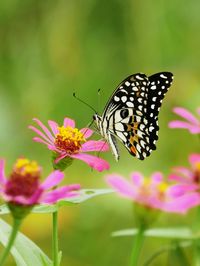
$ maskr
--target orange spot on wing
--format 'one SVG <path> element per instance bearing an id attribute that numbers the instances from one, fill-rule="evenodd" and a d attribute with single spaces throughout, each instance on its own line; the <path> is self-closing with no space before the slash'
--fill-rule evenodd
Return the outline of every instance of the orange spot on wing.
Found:
<path id="1" fill-rule="evenodd" d="M 136 154 L 137 151 L 136 150 L 135 146 L 131 146 L 130 149 L 132 153 Z"/>

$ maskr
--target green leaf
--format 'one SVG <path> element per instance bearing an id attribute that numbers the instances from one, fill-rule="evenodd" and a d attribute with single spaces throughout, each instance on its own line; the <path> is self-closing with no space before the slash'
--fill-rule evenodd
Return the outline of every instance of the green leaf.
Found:
<path id="1" fill-rule="evenodd" d="M 35 265 L 40 266 L 52 266 L 52 262 L 38 246 L 25 236 L 21 233 L 19 232 L 16 239 L 11 251 L 12 256 L 13 256 L 17 266 L 31 266 Z M 0 241 L 4 247 L 6 245 L 12 229 L 12 227 L 6 223 L 6 222 L 1 219 L 0 220 Z"/>
<path id="2" fill-rule="evenodd" d="M 183 248 L 177 243 L 173 243 L 175 246 L 175 248 L 170 250 L 168 256 L 168 264 L 169 266 L 172 265 L 172 261 L 173 263 L 173 265 L 180 266 L 190 266 L 190 263 L 189 263 Z"/>
<path id="3" fill-rule="evenodd" d="M 171 239 L 195 239 L 199 237 L 200 237 L 200 233 L 194 233 L 190 228 L 184 227 L 182 228 L 157 228 L 145 230 L 144 235 L 147 237 L 168 238 Z M 114 232 L 112 234 L 113 237 L 132 236 L 136 235 L 138 233 L 138 229 L 136 228 L 132 228 L 134 229 L 127 229 Z"/>
<path id="4" fill-rule="evenodd" d="M 65 199 L 61 200 L 55 204 L 49 205 L 45 204 L 41 205 L 38 205 L 33 208 L 31 212 L 36 213 L 51 213 L 57 211 L 60 207 L 64 206 L 68 206 L 78 204 L 83 202 L 87 200 L 97 196 L 106 194 L 113 193 L 113 190 L 109 189 L 84 189 L 80 190 L 80 195 L 76 197 L 70 198 Z M 1 215 L 11 213 L 5 204 L 0 206 L 0 213 Z"/>
<path id="5" fill-rule="evenodd" d="M 151 255 L 146 261 L 143 266 L 148 266 L 152 264 L 152 262 L 154 262 L 158 257 L 164 253 L 168 252 L 172 250 L 176 249 L 177 245 L 177 244 L 181 247 L 183 248 L 187 248 L 191 246 L 193 242 L 191 240 L 187 240 L 185 241 L 179 242 L 176 244 L 174 244 L 172 243 L 171 245 L 163 246 L 162 247 L 152 254 Z"/>

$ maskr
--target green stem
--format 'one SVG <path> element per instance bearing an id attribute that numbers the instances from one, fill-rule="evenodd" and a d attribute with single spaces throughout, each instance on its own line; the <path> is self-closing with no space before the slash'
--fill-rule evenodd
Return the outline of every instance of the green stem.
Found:
<path id="1" fill-rule="evenodd" d="M 59 265 L 58 256 L 58 213 L 57 211 L 52 213 L 53 218 L 52 216 L 53 222 L 53 243 L 52 247 L 53 259 L 53 266 L 57 266 Z"/>
<path id="2" fill-rule="evenodd" d="M 5 248 L 0 260 L 0 266 L 4 266 L 3 265 L 13 245 L 15 240 L 20 226 L 22 221 L 22 219 L 15 219 L 14 217 L 14 222 L 11 234 L 10 235 L 8 243 L 6 247 L 7 248 Z"/>
<path id="3" fill-rule="evenodd" d="M 140 227 L 137 234 L 134 238 L 133 248 L 131 256 L 131 264 L 129 265 L 133 266 L 137 266 L 138 265 L 139 257 L 141 249 L 144 239 L 144 228 L 142 227 Z"/>

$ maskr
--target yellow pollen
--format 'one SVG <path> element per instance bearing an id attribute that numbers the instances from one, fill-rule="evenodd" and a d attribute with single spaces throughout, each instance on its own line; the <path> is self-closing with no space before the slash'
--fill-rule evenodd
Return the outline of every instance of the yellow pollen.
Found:
<path id="1" fill-rule="evenodd" d="M 197 170 L 200 171 L 200 162 L 199 162 L 195 164 Z"/>
<path id="2" fill-rule="evenodd" d="M 59 133 L 56 134 L 55 142 L 55 146 L 59 149 L 68 153 L 69 154 L 74 154 L 78 152 L 81 147 L 82 143 L 86 141 L 84 137 L 84 134 L 76 128 L 73 128 L 69 126 L 66 127 L 62 126 L 58 128 Z"/>
<path id="3" fill-rule="evenodd" d="M 19 158 L 16 162 L 14 166 L 15 171 L 18 172 L 23 175 L 32 174 L 30 175 L 38 174 L 40 172 L 40 168 L 36 161 L 31 161 L 25 158 Z"/>
<path id="4" fill-rule="evenodd" d="M 165 192 L 166 191 L 168 187 L 167 183 L 163 182 L 161 182 L 158 186 L 158 190 L 161 192 Z"/>
<path id="5" fill-rule="evenodd" d="M 57 137 L 61 137 L 63 141 L 69 140 L 74 142 L 75 145 L 78 146 L 80 142 L 84 142 L 85 140 L 83 133 L 80 132 L 77 128 L 73 128 L 69 126 L 66 127 L 62 126 L 60 127 L 58 127 L 59 133 L 55 136 Z"/>

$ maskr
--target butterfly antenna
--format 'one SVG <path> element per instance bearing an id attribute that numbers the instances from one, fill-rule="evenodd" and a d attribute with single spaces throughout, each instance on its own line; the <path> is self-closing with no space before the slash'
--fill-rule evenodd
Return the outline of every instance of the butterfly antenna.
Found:
<path id="1" fill-rule="evenodd" d="M 98 92 L 98 110 L 99 112 L 101 105 L 100 107 L 101 101 L 101 89 L 98 89 L 97 94 Z"/>
<path id="2" fill-rule="evenodd" d="M 75 93 L 73 93 L 73 97 L 79 101 L 87 106 L 96 113 L 98 113 L 92 106 L 84 101 L 78 97 L 77 97 Z"/>

